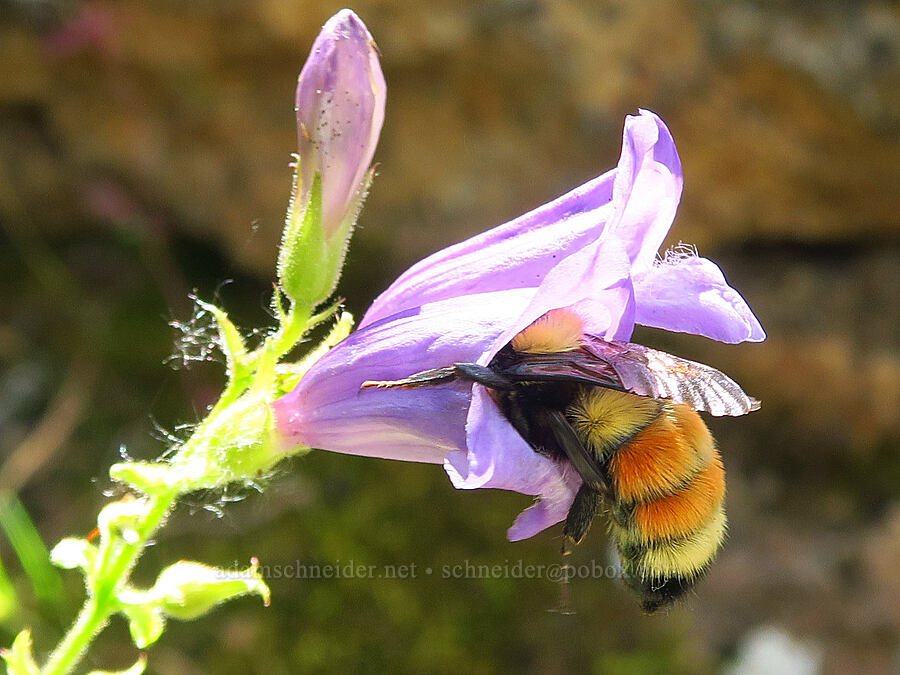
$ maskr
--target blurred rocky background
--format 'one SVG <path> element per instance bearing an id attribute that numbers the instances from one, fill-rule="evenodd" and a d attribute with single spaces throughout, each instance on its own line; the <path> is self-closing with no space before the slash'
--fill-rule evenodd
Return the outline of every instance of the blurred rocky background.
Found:
<path id="1" fill-rule="evenodd" d="M 559 587 L 548 579 L 444 578 L 444 565 L 557 564 L 558 530 L 510 545 L 503 532 L 529 498 L 496 491 L 456 492 L 440 468 L 317 453 L 282 467 L 262 494 L 199 495 L 181 509 L 137 571 L 139 579 L 184 556 L 227 567 L 255 555 L 272 567 L 273 607 L 251 600 L 233 603 L 194 623 L 173 624 L 150 653 L 151 673 L 370 671 L 467 672 L 897 672 L 900 667 L 900 5 L 896 2 L 491 0 L 476 2 L 360 0 L 354 5 L 381 47 L 389 95 L 377 177 L 349 256 L 342 291 L 358 316 L 398 272 L 433 250 L 511 218 L 615 166 L 624 116 L 642 106 L 660 114 L 670 126 L 684 163 L 685 191 L 670 243 L 691 242 L 719 264 L 755 310 L 770 335 L 765 344 L 732 346 L 642 329 L 636 339 L 721 367 L 764 402 L 762 411 L 740 420 L 711 420 L 729 471 L 730 538 L 718 562 L 693 596 L 664 616 L 642 616 L 633 597 L 613 579 L 574 579 L 570 590 L 576 615 L 556 614 Z M 3 645 L 26 623 L 34 627 L 37 650 L 50 649 L 82 599 L 78 575 L 42 570 L 10 545 L 25 516 L 12 517 L 15 493 L 46 544 L 89 530 L 110 486 L 105 471 L 123 453 L 150 459 L 201 414 L 223 379 L 219 363 L 180 369 L 170 322 L 190 319 L 190 292 L 221 300 L 243 326 L 265 326 L 277 243 L 289 192 L 295 79 L 319 26 L 342 5 L 324 0 L 94 0 L 0 0 L 0 494 L 4 502 L 0 555 L 17 602 L 0 622 Z M 339 563 L 416 566 L 414 578 L 294 579 L 285 568 Z M 91 667 L 123 667 L 134 661 L 124 624 L 114 623 L 91 654 Z M 599 527 L 575 557 L 575 564 L 608 564 L 607 544 Z"/>

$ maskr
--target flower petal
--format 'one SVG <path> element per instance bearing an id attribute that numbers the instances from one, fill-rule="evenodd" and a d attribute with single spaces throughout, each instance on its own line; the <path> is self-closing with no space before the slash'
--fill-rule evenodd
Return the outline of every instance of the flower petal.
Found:
<path id="1" fill-rule="evenodd" d="M 630 264 L 626 253 L 617 241 L 603 239 L 586 246 L 562 261 L 548 273 L 526 309 L 497 339 L 490 349 L 482 355 L 481 364 L 486 365 L 495 354 L 519 332 L 550 310 L 571 307 L 584 321 L 584 332 L 612 339 L 628 339 L 633 331 L 634 300 L 629 273 Z"/>
<path id="2" fill-rule="evenodd" d="M 682 168 L 671 134 L 661 119 L 652 112 L 641 110 L 639 116 L 626 116 L 622 153 L 616 172 L 613 199 L 615 214 L 611 218 L 604 236 L 618 238 L 625 247 L 636 271 L 650 267 L 673 221 L 680 200 L 683 184 Z"/>
<path id="3" fill-rule="evenodd" d="M 562 477 L 567 486 L 566 491 L 558 491 L 559 498 L 555 498 L 546 492 L 542 494 L 542 498 L 534 504 L 521 512 L 507 532 L 508 541 L 517 541 L 529 538 L 565 519 L 574 499 L 574 495 L 580 486 L 581 480 L 576 471 L 570 469 L 563 472 Z"/>
<path id="4" fill-rule="evenodd" d="M 525 494 L 541 495 L 541 501 L 522 513 L 508 532 L 510 540 L 524 539 L 564 519 L 581 481 L 566 463 L 556 462 L 534 451 L 505 418 L 482 386 L 474 385 L 467 424 L 468 443 L 471 449 L 468 453 L 454 451 L 449 453 L 444 465 L 452 483 L 459 489 L 492 488 L 512 490 Z"/>
<path id="5" fill-rule="evenodd" d="M 454 486 L 464 489 L 487 487 L 507 489 L 540 497 L 540 501 L 521 514 L 507 533 L 511 540 L 527 538 L 564 519 L 581 481 L 568 462 L 553 461 L 535 451 L 510 424 L 480 385 L 474 385 L 467 423 L 466 452 L 450 451 L 444 465 Z M 629 262 L 625 250 L 614 241 L 602 242 L 598 241 L 567 257 L 549 273 L 524 310 L 481 356 L 480 363 L 485 366 L 515 334 L 552 309 L 570 307 L 584 320 L 586 331 L 618 338 L 629 338 L 633 325 L 633 295 L 628 274 Z"/>
<path id="6" fill-rule="evenodd" d="M 728 285 L 719 267 L 709 260 L 695 256 L 670 256 L 633 278 L 636 306 L 635 322 L 642 325 L 700 335 L 722 342 L 763 341 L 767 335 L 741 295 Z"/>
<path id="7" fill-rule="evenodd" d="M 407 308 L 462 294 L 538 286 L 544 275 L 560 261 L 596 240 L 601 234 L 614 230 L 624 243 L 630 259 L 638 267 L 650 265 L 671 224 L 680 198 L 682 185 L 681 165 L 670 133 L 662 121 L 653 113 L 641 110 L 640 115 L 626 117 L 622 154 L 617 168 L 512 221 L 431 255 L 410 268 L 376 299 L 360 323 L 361 327 Z"/>
<path id="8" fill-rule="evenodd" d="M 300 445 L 339 452 L 412 461 L 441 462 L 448 450 L 466 448 L 465 425 L 471 387 L 469 383 L 411 389 L 359 389 L 364 380 L 399 380 L 417 372 L 458 362 L 473 362 L 526 307 L 533 292 L 528 290 L 480 294 L 447 300 L 398 314 L 354 333 L 323 356 L 302 379 L 296 388 L 273 404 L 278 428 L 291 448 Z"/>
<path id="9" fill-rule="evenodd" d="M 380 319 L 408 308 L 460 295 L 516 288 L 537 287 L 547 272 L 561 260 L 597 238 L 610 214 L 614 171 L 611 171 L 512 221 L 437 252 L 411 267 L 375 300 L 360 323 L 362 328 Z"/>

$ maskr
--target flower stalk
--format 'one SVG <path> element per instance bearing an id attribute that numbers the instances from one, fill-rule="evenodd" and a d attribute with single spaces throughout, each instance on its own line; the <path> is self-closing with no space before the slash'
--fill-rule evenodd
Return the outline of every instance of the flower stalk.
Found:
<path id="1" fill-rule="evenodd" d="M 296 104 L 299 143 L 291 198 L 278 259 L 278 282 L 273 291 L 273 310 L 279 323 L 255 349 L 251 349 L 223 309 L 197 299 L 196 319 L 208 319 L 216 328 L 215 344 L 225 356 L 227 381 L 219 399 L 185 441 L 156 461 L 128 461 L 112 465 L 110 479 L 130 487 L 134 494 L 106 505 L 97 517 L 98 540 L 66 538 L 51 553 L 52 562 L 66 569 L 78 569 L 84 575 L 86 598 L 78 616 L 41 669 L 32 654 L 30 631 L 22 631 L 10 649 L 1 653 L 11 675 L 60 675 L 71 672 L 113 615 L 122 614 L 128 622 L 134 644 L 142 650 L 159 639 L 168 620 L 190 620 L 203 615 L 222 602 L 253 592 L 268 605 L 269 591 L 254 562 L 239 574 L 190 561 L 178 561 L 161 572 L 152 588 L 140 589 L 130 583 L 131 571 L 182 495 L 199 490 L 219 490 L 232 483 L 254 484 L 286 456 L 307 450 L 299 445 L 287 451 L 280 441 L 271 410 L 271 402 L 291 389 L 320 356 L 349 333 L 352 319 L 343 313 L 325 341 L 296 363 L 286 358 L 311 329 L 336 315 L 338 304 L 315 313 L 333 291 L 339 277 L 349 237 L 372 178 L 372 159 L 383 119 L 385 86 L 374 43 L 362 21 L 350 10 L 342 10 L 323 27 L 298 80 Z M 141 673 L 146 663 L 143 655 L 126 673 Z"/>
<path id="2" fill-rule="evenodd" d="M 173 490 L 148 497 L 143 517 L 135 523 L 136 538 L 130 542 L 110 537 L 101 546 L 98 554 L 99 564 L 95 574 L 97 582 L 93 588 L 88 587 L 88 596 L 75 621 L 59 644 L 50 655 L 40 675 L 63 675 L 70 672 L 78 663 L 95 637 L 99 634 L 119 608 L 116 596 L 117 586 L 123 583 L 153 535 L 162 524 L 174 505 L 177 495 Z"/>

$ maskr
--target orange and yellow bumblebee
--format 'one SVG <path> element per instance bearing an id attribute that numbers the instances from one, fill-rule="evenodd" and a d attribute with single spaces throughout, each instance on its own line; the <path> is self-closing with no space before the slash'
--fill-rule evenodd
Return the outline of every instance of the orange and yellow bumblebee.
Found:
<path id="1" fill-rule="evenodd" d="M 569 310 L 553 310 L 514 337 L 485 367 L 465 362 L 419 373 L 403 380 L 364 383 L 364 387 L 425 387 L 464 378 L 485 386 L 506 418 L 535 451 L 572 464 L 583 480 L 565 520 L 563 552 L 568 554 L 584 537 L 598 511 L 609 513 L 610 531 L 621 557 L 625 579 L 640 594 L 642 606 L 648 613 L 667 606 L 691 588 L 710 565 L 722 543 L 726 531 L 724 468 L 713 438 L 697 411 L 706 411 L 713 415 L 742 415 L 760 407 L 735 382 L 716 369 L 633 343 L 605 340 L 583 333 L 581 319 Z"/>

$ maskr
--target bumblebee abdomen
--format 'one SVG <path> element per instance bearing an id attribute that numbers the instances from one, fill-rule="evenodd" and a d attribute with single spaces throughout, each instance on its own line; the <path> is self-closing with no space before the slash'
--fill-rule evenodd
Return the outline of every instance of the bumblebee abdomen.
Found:
<path id="1" fill-rule="evenodd" d="M 611 531 L 621 555 L 626 578 L 641 594 L 644 608 L 650 612 L 669 604 L 689 589 L 712 561 L 724 537 L 726 522 L 723 506 L 725 490 L 724 468 L 711 435 L 699 415 L 689 407 L 598 388 L 582 391 L 568 411 L 569 417 L 606 468 L 610 483 Z"/>
<path id="2" fill-rule="evenodd" d="M 641 596 L 642 608 L 648 612 L 653 612 L 674 602 L 692 587 L 707 569 L 714 558 L 723 540 L 727 525 L 724 509 L 720 506 L 711 519 L 700 528 L 683 537 L 644 544 L 626 544 L 627 536 L 620 531 L 619 547 L 625 579 Z"/>
<path id="3" fill-rule="evenodd" d="M 631 521 L 633 535 L 648 543 L 680 538 L 692 534 L 710 521 L 722 505 L 725 488 L 724 470 L 720 459 L 717 455 L 710 464 L 698 472 L 685 486 L 669 495 L 643 502 L 636 503 L 631 511 Z"/>
<path id="4" fill-rule="evenodd" d="M 724 538 L 726 527 L 724 508 L 725 476 L 721 458 L 708 431 L 697 413 L 686 406 L 676 405 L 618 450 L 610 462 L 610 475 L 618 489 L 614 498 L 618 503 L 619 520 L 611 526 L 622 557 L 626 576 L 642 595 L 642 604 L 647 611 L 653 611 L 670 603 L 688 590 L 705 571 L 714 558 Z"/>

